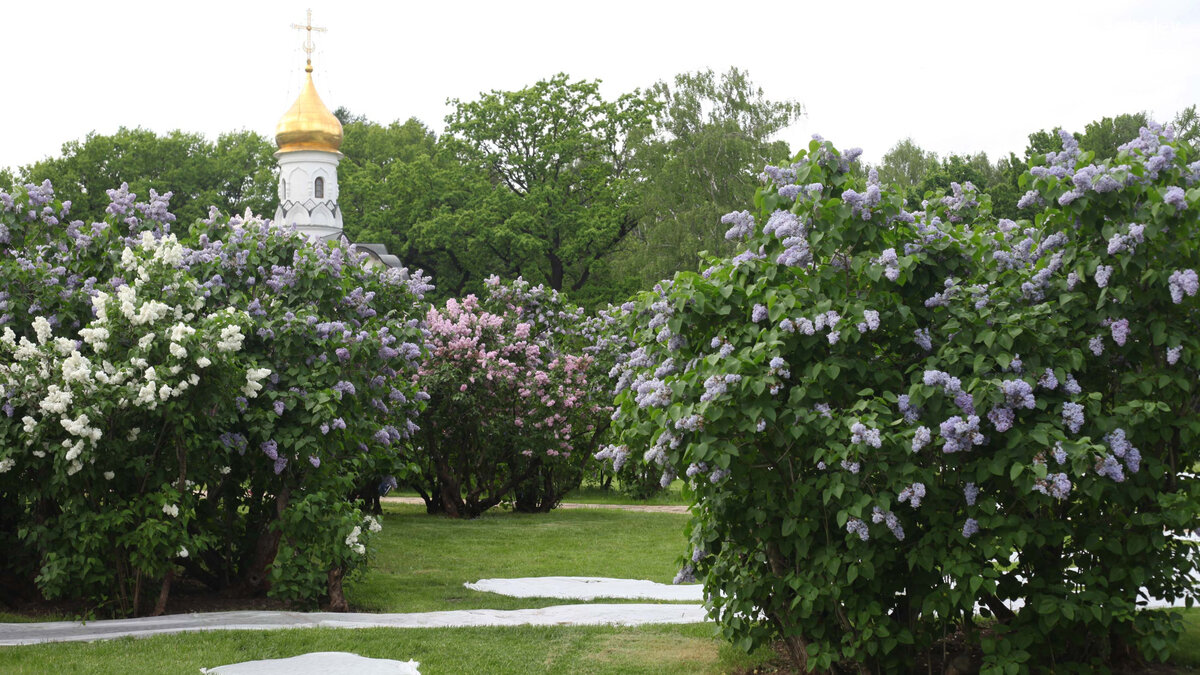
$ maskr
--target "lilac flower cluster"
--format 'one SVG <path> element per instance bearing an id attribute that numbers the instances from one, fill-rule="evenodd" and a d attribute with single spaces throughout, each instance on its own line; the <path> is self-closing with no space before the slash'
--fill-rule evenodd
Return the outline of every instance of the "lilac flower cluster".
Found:
<path id="1" fill-rule="evenodd" d="M 962 529 L 962 537 L 969 539 L 979 531 L 978 521 L 973 518 L 967 518 Z"/>
<path id="2" fill-rule="evenodd" d="M 963 491 L 964 493 L 964 498 L 968 506 L 974 506 L 977 501 L 979 490 L 975 483 L 969 481 L 964 487 Z"/>
<path id="3" fill-rule="evenodd" d="M 1177 210 L 1183 210 L 1187 206 L 1185 193 L 1183 189 L 1177 186 L 1172 186 L 1167 189 L 1163 196 L 1163 201 L 1167 204 L 1176 207 Z"/>
<path id="4" fill-rule="evenodd" d="M 1169 365 L 1175 365 L 1178 361 L 1182 352 L 1182 346 L 1175 346 L 1167 349 L 1166 355 L 1166 359 Z"/>
<path id="5" fill-rule="evenodd" d="M 1062 423 L 1074 434 L 1079 432 L 1085 422 L 1084 415 L 1084 410 L 1082 404 L 1071 402 L 1067 402 L 1063 404 L 1062 413 Z"/>
<path id="6" fill-rule="evenodd" d="M 705 391 L 699 401 L 704 402 L 712 400 L 724 394 L 727 390 L 727 386 L 740 382 L 742 378 L 741 375 L 733 374 L 728 374 L 724 375 L 713 375 L 706 379 L 704 383 Z"/>
<path id="7" fill-rule="evenodd" d="M 1034 396 L 1032 385 L 1023 380 L 1015 379 L 1002 381 L 1000 385 L 1005 397 L 1006 405 L 1013 408 L 1021 408 L 1032 409 L 1036 407 L 1036 400 Z"/>
<path id="8" fill-rule="evenodd" d="M 1009 430 L 1013 426 L 1015 419 L 1015 414 L 1012 408 L 1006 407 L 993 407 L 987 416 L 998 432 L 1003 433 Z"/>
<path id="9" fill-rule="evenodd" d="M 1144 243 L 1144 235 L 1145 225 L 1141 224 L 1129 224 L 1124 234 L 1119 232 L 1113 234 L 1108 241 L 1107 252 L 1110 256 L 1118 253 L 1127 251 L 1133 253 L 1136 249 L 1137 244 Z"/>
<path id="10" fill-rule="evenodd" d="M 909 394 L 900 394 L 898 398 L 897 406 L 899 411 L 904 417 L 905 422 L 909 424 L 915 423 L 919 417 L 920 413 L 919 409 L 911 404 L 911 400 Z"/>
<path id="11" fill-rule="evenodd" d="M 919 508 L 922 500 L 926 494 L 926 489 L 923 483 L 915 482 L 901 491 L 896 500 L 901 503 L 907 502 L 914 509 Z"/>
<path id="12" fill-rule="evenodd" d="M 840 463 L 841 468 L 852 474 L 857 474 L 861 471 L 861 466 L 859 462 L 853 462 L 847 459 L 843 459 Z"/>
<path id="13" fill-rule="evenodd" d="M 878 311 L 874 310 L 864 310 L 864 320 L 856 325 L 860 334 L 878 329 L 880 322 L 880 315 Z"/>
<path id="14" fill-rule="evenodd" d="M 1040 479 L 1035 482 L 1033 489 L 1047 495 L 1059 500 L 1065 499 L 1069 494 L 1072 488 L 1072 484 L 1066 473 L 1059 473 L 1047 474 L 1046 479 Z"/>
<path id="15" fill-rule="evenodd" d="M 882 441 L 880 430 L 866 427 L 862 422 L 855 421 L 851 427 L 851 444 L 865 444 L 877 449 L 881 447 Z"/>
<path id="16" fill-rule="evenodd" d="M 985 442 L 985 438 L 979 431 L 980 418 L 976 415 L 970 415 L 965 418 L 958 416 L 953 416 L 940 424 L 940 434 L 944 441 L 943 453 L 951 453 L 968 450 L 975 445 L 981 445 Z"/>
<path id="17" fill-rule="evenodd" d="M 1181 271 L 1177 270 L 1172 273 L 1169 278 L 1169 289 L 1172 300 L 1176 305 L 1182 303 L 1184 296 L 1195 296 L 1200 288 L 1200 279 L 1195 270 L 1189 269 Z"/>
<path id="18" fill-rule="evenodd" d="M 748 238 L 753 234 L 754 228 L 754 217 L 747 211 L 730 212 L 721 218 L 721 223 L 731 225 L 725 234 L 725 239 L 731 241 Z"/>
<path id="19" fill-rule="evenodd" d="M 899 263 L 896 250 L 893 248 L 889 248 L 881 252 L 880 256 L 872 261 L 873 264 L 884 266 L 884 276 L 890 281 L 894 282 L 898 280 L 900 272 Z"/>
<path id="20" fill-rule="evenodd" d="M 1140 452 L 1126 437 L 1125 431 L 1120 428 L 1116 428 L 1102 439 L 1108 444 L 1113 455 L 1123 461 L 1130 472 L 1137 473 L 1140 468 L 1141 456 Z"/>
<path id="21" fill-rule="evenodd" d="M 1127 340 L 1129 333 L 1129 320 L 1124 318 L 1119 320 L 1113 321 L 1110 325 L 1111 334 L 1114 341 L 1118 346 L 1124 346 Z"/>
<path id="22" fill-rule="evenodd" d="M 1098 287 L 1103 288 L 1107 287 L 1114 268 L 1110 265 L 1099 265 L 1094 274 L 1094 279 Z"/>
<path id="23" fill-rule="evenodd" d="M 952 194 L 941 199 L 942 203 L 950 210 L 949 221 L 954 222 L 961 222 L 963 218 L 963 213 L 978 206 L 977 189 L 970 181 L 966 181 L 962 184 L 953 181 L 950 186 Z"/>
<path id="24" fill-rule="evenodd" d="M 916 429 L 912 442 L 912 452 L 917 452 L 927 445 L 932 442 L 932 433 L 930 429 L 924 426 L 921 426 Z"/>
<path id="25" fill-rule="evenodd" d="M 1042 376 L 1038 380 L 1038 386 L 1049 390 L 1057 389 L 1059 382 L 1052 368 L 1046 368 Z"/>
<path id="26" fill-rule="evenodd" d="M 868 541 L 869 537 L 869 532 L 868 527 L 865 522 L 857 518 L 851 518 L 847 520 L 846 527 L 847 532 L 851 534 L 855 534 L 859 537 L 861 541 Z"/>
<path id="27" fill-rule="evenodd" d="M 662 379 L 652 378 L 646 378 L 644 374 L 639 376 L 633 387 L 636 393 L 635 401 L 639 408 L 656 407 L 665 407 L 670 404 L 672 393 L 669 386 Z"/>
<path id="28" fill-rule="evenodd" d="M 869 172 L 867 190 L 862 193 L 849 189 L 844 190 L 841 197 L 844 203 L 851 206 L 852 215 L 865 221 L 870 219 L 872 215 L 872 209 L 880 204 L 882 196 L 878 175 L 876 170 L 872 168 Z"/>
<path id="29" fill-rule="evenodd" d="M 752 322 L 757 323 L 762 321 L 768 317 L 768 311 L 765 305 L 761 304 L 755 304 L 752 310 L 752 314 L 751 318 Z"/>
<path id="30" fill-rule="evenodd" d="M 933 347 L 931 337 L 928 328 L 914 329 L 914 340 L 916 344 L 926 351 L 931 351 Z"/>
<path id="31" fill-rule="evenodd" d="M 877 507 L 873 507 L 872 518 L 872 522 L 877 524 L 883 522 L 895 536 L 897 540 L 901 541 L 905 538 L 905 534 L 897 516 L 892 511 L 885 511 Z"/>

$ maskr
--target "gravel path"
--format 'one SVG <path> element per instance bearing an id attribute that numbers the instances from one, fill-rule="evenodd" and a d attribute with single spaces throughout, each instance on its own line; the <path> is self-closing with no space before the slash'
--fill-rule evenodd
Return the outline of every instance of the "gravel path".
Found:
<path id="1" fill-rule="evenodd" d="M 574 509 L 607 509 L 642 512 L 672 513 L 683 514 L 688 512 L 688 507 L 683 505 L 656 505 L 634 504 L 630 505 L 612 504 L 568 503 L 562 503 L 557 508 Z M 418 497 L 385 497 L 380 500 L 385 503 L 395 503 L 424 505 L 424 501 Z"/>

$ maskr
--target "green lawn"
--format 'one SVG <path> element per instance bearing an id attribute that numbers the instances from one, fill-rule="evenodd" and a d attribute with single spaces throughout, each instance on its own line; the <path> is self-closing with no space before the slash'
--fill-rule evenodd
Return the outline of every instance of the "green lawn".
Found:
<path id="1" fill-rule="evenodd" d="M 767 662 L 772 656 L 766 649 L 747 656 L 713 638 L 713 625 L 698 624 L 678 626 L 614 627 L 522 627 L 435 629 L 305 629 L 270 631 L 226 631 L 20 647 L 0 648 L 0 673 L 197 673 L 199 668 L 258 659 L 287 657 L 314 651 L 347 651 L 370 657 L 420 661 L 423 675 L 443 673 L 513 673 L 711 674 L 744 670 Z M 405 612 L 484 608 L 507 609 L 540 607 L 572 601 L 511 598 L 466 590 L 462 583 L 490 577 L 539 576 L 606 576 L 671 581 L 686 545 L 683 529 L 687 515 L 596 510 L 565 510 L 539 516 L 496 511 L 470 522 L 425 515 L 421 506 L 386 504 L 385 527 L 372 569 L 347 587 L 348 599 L 360 611 Z M 1188 630 L 1176 652 L 1175 665 L 1200 668 L 1200 609 L 1184 610 Z M 18 619 L 0 614 L 0 622 Z"/>
<path id="2" fill-rule="evenodd" d="M 614 488 L 606 489 L 601 488 L 595 481 L 586 480 L 581 487 L 568 493 L 562 500 L 567 503 L 602 504 L 635 505 L 673 505 L 686 506 L 688 502 L 682 496 L 683 481 L 677 479 L 665 489 L 648 499 L 639 499 L 628 496 Z M 420 497 L 415 491 L 401 489 L 389 493 L 389 496 L 402 497 Z"/>
<path id="3" fill-rule="evenodd" d="M 384 535 L 369 574 L 347 586 L 347 597 L 352 606 L 363 611 L 390 612 L 412 612 L 457 609 L 541 607 L 573 601 L 508 597 L 466 590 L 462 583 L 487 578 L 546 576 L 599 576 L 645 579 L 669 584 L 679 569 L 678 560 L 687 553 L 684 528 L 688 515 L 600 510 L 558 510 L 548 514 L 520 514 L 494 510 L 475 520 L 456 520 L 426 515 L 422 506 L 387 503 L 384 518 Z"/>
<path id="4" fill-rule="evenodd" d="M 8 674 L 79 673 L 166 674 L 175 673 L 196 675 L 199 668 L 266 658 L 282 658 L 315 651 L 347 651 L 369 657 L 419 661 L 422 675 L 488 674 L 492 675 L 546 673 L 563 674 L 588 673 L 622 675 L 693 675 L 725 673 L 764 662 L 770 654 L 763 652 L 750 657 L 724 645 L 714 638 L 711 625 L 697 624 L 681 626 L 611 627 L 525 627 L 429 629 L 300 629 L 276 631 L 229 631 L 121 639 L 91 643 L 69 643 L 0 649 L 0 672 Z"/>

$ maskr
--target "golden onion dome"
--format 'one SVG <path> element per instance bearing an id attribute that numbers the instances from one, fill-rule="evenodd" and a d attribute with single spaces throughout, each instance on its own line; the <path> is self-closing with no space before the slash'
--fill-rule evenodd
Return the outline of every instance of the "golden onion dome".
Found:
<path id="1" fill-rule="evenodd" d="M 343 139 L 342 125 L 323 103 L 316 90 L 312 78 L 312 67 L 310 62 L 306 67 L 306 81 L 298 98 L 277 124 L 275 138 L 280 152 L 287 152 L 305 150 L 316 150 L 334 152 L 338 151 Z"/>

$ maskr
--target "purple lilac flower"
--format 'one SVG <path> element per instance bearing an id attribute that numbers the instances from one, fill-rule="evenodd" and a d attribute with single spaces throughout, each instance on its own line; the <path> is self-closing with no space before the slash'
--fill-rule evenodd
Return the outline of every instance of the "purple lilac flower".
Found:
<path id="1" fill-rule="evenodd" d="M 932 344 L 930 334 L 927 328 L 914 330 L 914 341 L 922 348 L 926 351 L 932 351 Z"/>
<path id="2" fill-rule="evenodd" d="M 1184 190 L 1176 185 L 1168 188 L 1163 197 L 1164 202 L 1173 206 L 1178 210 L 1186 209 L 1186 196 Z"/>
<path id="3" fill-rule="evenodd" d="M 1089 348 L 1096 357 L 1102 354 L 1104 350 L 1104 345 L 1101 337 L 1097 336 L 1090 339 L 1089 342 Z"/>
<path id="4" fill-rule="evenodd" d="M 900 271 L 897 253 L 894 248 L 888 248 L 883 251 L 880 256 L 872 261 L 875 264 L 884 266 L 884 276 L 890 281 L 897 281 Z"/>
<path id="5" fill-rule="evenodd" d="M 1110 455 L 1105 455 L 1096 462 L 1095 469 L 1097 474 L 1101 476 L 1105 476 L 1118 483 L 1124 482 L 1125 478 L 1124 471 L 1119 461 L 1114 457 Z"/>
<path id="6" fill-rule="evenodd" d="M 851 427 L 852 436 L 851 439 L 851 444 L 864 444 L 869 445 L 874 448 L 880 448 L 882 443 L 880 431 L 876 429 L 869 428 L 857 421 Z"/>
<path id="7" fill-rule="evenodd" d="M 898 408 L 907 423 L 911 424 L 917 421 L 920 413 L 919 409 L 911 405 L 910 398 L 908 394 L 901 394 L 898 398 Z"/>
<path id="8" fill-rule="evenodd" d="M 1043 375 L 1039 379 L 1037 385 L 1048 390 L 1053 390 L 1057 388 L 1059 384 L 1059 382 L 1052 368 L 1046 368 Z"/>
<path id="9" fill-rule="evenodd" d="M 898 495 L 897 501 L 901 503 L 908 502 L 913 509 L 919 508 L 922 500 L 926 493 L 926 489 L 923 483 L 916 482 L 905 488 Z"/>
<path id="10" fill-rule="evenodd" d="M 1036 402 L 1033 392 L 1033 387 L 1027 382 L 1023 380 L 1006 380 L 1001 382 L 1001 388 L 1005 395 L 1006 405 L 1015 408 L 1021 408 L 1032 409 L 1036 406 Z"/>
<path id="11" fill-rule="evenodd" d="M 764 304 L 755 304 L 753 308 L 751 320 L 756 323 L 760 322 L 767 318 L 768 312 Z"/>
<path id="12" fill-rule="evenodd" d="M 940 424 L 940 434 L 944 440 L 943 453 L 951 453 L 968 450 L 974 445 L 981 445 L 985 439 L 978 430 L 980 419 L 975 415 L 970 415 L 965 419 L 959 416 L 953 416 Z"/>
<path id="13" fill-rule="evenodd" d="M 1111 334 L 1114 341 L 1118 346 L 1124 346 L 1128 337 L 1129 331 L 1129 320 L 1124 318 L 1113 322 L 1110 326 Z"/>
<path id="14" fill-rule="evenodd" d="M 1141 458 L 1140 451 L 1128 441 L 1124 429 L 1118 428 L 1106 435 L 1103 440 L 1108 444 L 1113 454 L 1118 458 L 1123 459 L 1132 473 L 1139 472 Z"/>
<path id="15" fill-rule="evenodd" d="M 861 469 L 860 462 L 852 462 L 848 460 L 841 460 L 841 466 L 844 470 L 848 471 L 852 474 L 858 474 Z"/>
<path id="16" fill-rule="evenodd" d="M 348 349 L 344 347 L 340 347 L 335 350 L 335 353 L 341 363 L 349 360 L 351 355 Z"/>
<path id="17" fill-rule="evenodd" d="M 260 445 L 261 449 L 267 457 L 273 460 L 277 460 L 278 454 L 277 450 L 278 448 L 277 442 L 273 440 L 268 440 Z"/>
<path id="18" fill-rule="evenodd" d="M 848 533 L 858 535 L 861 541 L 867 541 L 869 538 L 869 533 L 868 528 L 865 522 L 857 518 L 849 518 L 846 524 L 846 529 Z"/>
<path id="19" fill-rule="evenodd" d="M 1055 473 L 1047 475 L 1045 479 L 1041 479 L 1036 482 L 1033 488 L 1035 490 L 1059 500 L 1065 499 L 1071 491 L 1072 485 L 1066 473 Z"/>
<path id="20" fill-rule="evenodd" d="M 973 518 L 968 518 L 965 522 L 962 531 L 962 536 L 969 539 L 970 538 L 979 531 L 979 526 L 977 520 Z"/>
<path id="21" fill-rule="evenodd" d="M 997 431 L 1002 433 L 1008 431 L 1013 425 L 1015 416 L 1013 409 L 1005 407 L 994 407 L 988 414 L 988 418 L 995 427 Z"/>
<path id="22" fill-rule="evenodd" d="M 330 429 L 329 425 L 326 423 L 322 423 L 319 427 L 320 432 L 324 435 L 327 435 Z"/>
<path id="23" fill-rule="evenodd" d="M 288 461 L 286 457 L 281 455 L 275 458 L 273 470 L 274 469 L 274 474 L 279 475 L 287 465 Z"/>
<path id="24" fill-rule="evenodd" d="M 1068 460 L 1068 456 L 1060 441 L 1056 443 L 1055 447 L 1052 454 L 1055 460 L 1059 465 L 1063 465 Z"/>
<path id="25" fill-rule="evenodd" d="M 1018 209 L 1023 209 L 1044 203 L 1041 198 L 1040 193 L 1036 190 L 1028 190 L 1020 199 L 1017 205 Z"/>
<path id="26" fill-rule="evenodd" d="M 274 411 L 277 415 L 282 416 L 286 408 L 285 402 L 282 400 L 276 400 L 273 406 Z"/>
<path id="27" fill-rule="evenodd" d="M 354 395 L 356 391 L 354 386 L 351 382 L 342 380 L 334 385 L 333 390 L 342 394 Z"/>
<path id="28" fill-rule="evenodd" d="M 877 523 L 884 522 L 898 540 L 903 540 L 905 535 L 897 517 L 892 511 L 885 511 L 877 507 L 873 507 L 872 522 Z"/>
<path id="29" fill-rule="evenodd" d="M 726 240 L 730 241 L 747 238 L 753 233 L 754 225 L 754 217 L 747 211 L 741 211 L 728 213 L 721 218 L 721 223 L 731 225 L 725 235 Z"/>
<path id="30" fill-rule="evenodd" d="M 1174 271 L 1169 278 L 1169 288 L 1172 299 L 1175 304 L 1182 303 L 1184 295 L 1191 296 L 1195 296 L 1200 287 L 1200 279 L 1195 270 L 1189 269 L 1179 271 Z"/>
<path id="31" fill-rule="evenodd" d="M 1114 268 L 1110 265 L 1101 265 L 1097 267 L 1094 277 L 1096 283 L 1098 287 L 1103 288 L 1107 287 L 1110 278 Z"/>
<path id="32" fill-rule="evenodd" d="M 969 482 L 964 487 L 964 497 L 968 506 L 975 506 L 979 492 L 979 490 L 975 483 Z"/>
<path id="33" fill-rule="evenodd" d="M 1073 376 L 1074 375 L 1068 373 L 1063 388 L 1064 392 L 1071 395 L 1076 395 L 1080 394 L 1082 390 L 1081 387 Z"/>
<path id="34" fill-rule="evenodd" d="M 1073 434 L 1078 433 L 1084 423 L 1084 409 L 1081 404 L 1072 402 L 1067 402 L 1063 404 L 1062 413 L 1062 422 Z"/>

